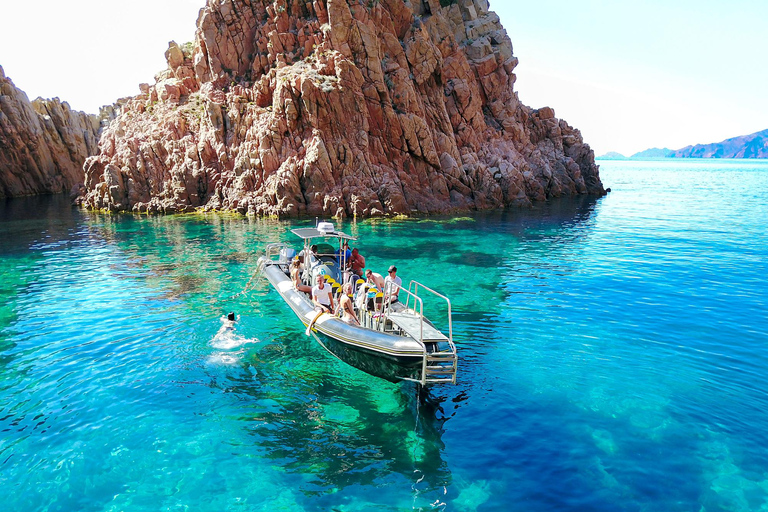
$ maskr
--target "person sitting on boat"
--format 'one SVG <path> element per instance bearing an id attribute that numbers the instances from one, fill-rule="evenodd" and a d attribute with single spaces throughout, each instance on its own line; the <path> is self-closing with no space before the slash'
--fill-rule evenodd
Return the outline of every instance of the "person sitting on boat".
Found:
<path id="1" fill-rule="evenodd" d="M 402 285 L 402 279 L 396 275 L 397 271 L 397 266 L 391 265 L 388 270 L 388 275 L 385 279 L 385 284 L 384 289 L 388 290 L 387 291 L 387 297 L 385 297 L 385 301 L 390 303 L 394 303 L 398 301 L 399 292 Z M 394 283 L 387 287 L 387 283 L 391 283 L 389 282 Z"/>
<path id="2" fill-rule="evenodd" d="M 371 269 L 367 269 L 365 273 L 366 278 L 369 284 L 379 289 L 379 290 L 383 290 L 385 282 L 381 274 L 375 273 Z"/>
<path id="3" fill-rule="evenodd" d="M 325 276 L 321 274 L 317 276 L 317 285 L 312 288 L 311 291 L 312 300 L 316 311 L 329 313 L 333 311 L 334 308 L 333 303 L 333 294 L 331 286 L 325 284 Z"/>
<path id="4" fill-rule="evenodd" d="M 295 289 L 302 292 L 309 293 L 312 291 L 312 288 L 308 286 L 303 284 L 301 280 L 301 263 L 298 257 L 292 261 L 290 269 L 290 277 Z"/>
<path id="5" fill-rule="evenodd" d="M 351 252 L 350 263 L 352 272 L 356 275 L 361 276 L 365 265 L 365 259 L 359 252 L 357 248 L 353 248 Z"/>
<path id="6" fill-rule="evenodd" d="M 352 283 L 348 283 L 343 286 L 343 291 L 340 298 L 340 307 L 342 314 L 341 320 L 351 325 L 359 325 L 359 322 L 355 313 L 351 297 L 352 295 Z"/>

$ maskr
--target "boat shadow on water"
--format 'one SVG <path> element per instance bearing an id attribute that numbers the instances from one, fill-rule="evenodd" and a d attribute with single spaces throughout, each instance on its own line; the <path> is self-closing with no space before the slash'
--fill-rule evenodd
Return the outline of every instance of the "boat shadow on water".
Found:
<path id="1" fill-rule="evenodd" d="M 311 494 L 320 494 L 355 486 L 369 486 L 395 478 L 419 485 L 419 492 L 437 492 L 451 483 L 450 470 L 442 455 L 445 448 L 442 438 L 445 423 L 449 418 L 443 406 L 456 392 L 428 389 L 414 383 L 393 384 L 366 374 L 335 360 L 298 330 L 287 329 L 284 333 L 253 346 L 243 355 L 237 368 L 230 367 L 213 379 L 212 386 L 238 397 L 239 420 L 243 431 L 266 456 L 290 474 L 310 476 L 302 491 Z"/>

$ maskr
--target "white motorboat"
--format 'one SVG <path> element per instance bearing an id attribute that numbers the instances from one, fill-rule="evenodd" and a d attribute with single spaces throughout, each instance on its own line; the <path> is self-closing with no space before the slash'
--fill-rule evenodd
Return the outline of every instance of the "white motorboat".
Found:
<path id="1" fill-rule="evenodd" d="M 300 253 L 285 243 L 270 244 L 259 260 L 259 269 L 305 326 L 313 325 L 310 333 L 326 350 L 345 362 L 370 374 L 392 381 L 413 381 L 424 385 L 456 382 L 457 354 L 452 335 L 451 303 L 449 299 L 417 281 L 411 281 L 407 289 L 387 280 L 383 291 L 370 287 L 364 281 L 347 270 L 343 243 L 356 238 L 336 230 L 331 223 L 322 222 L 313 228 L 301 228 L 291 230 L 304 242 Z M 314 285 L 318 275 L 324 274 L 331 284 L 351 282 L 355 289 L 355 313 L 360 321 L 360 325 L 351 325 L 332 313 L 318 313 L 308 293 L 297 288 L 290 276 L 289 266 L 296 257 L 303 261 L 300 277 L 302 288 Z M 423 315 L 425 300 L 447 302 L 447 334 L 443 333 Z M 391 302 L 383 300 L 399 288 L 399 300 Z"/>

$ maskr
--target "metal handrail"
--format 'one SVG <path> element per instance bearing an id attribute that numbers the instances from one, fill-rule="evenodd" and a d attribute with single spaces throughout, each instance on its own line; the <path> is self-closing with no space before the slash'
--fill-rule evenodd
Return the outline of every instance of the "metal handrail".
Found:
<path id="1" fill-rule="evenodd" d="M 420 328 L 420 339 L 418 341 L 421 345 L 424 351 L 424 357 L 422 361 L 421 379 L 407 379 L 419 382 L 423 385 L 427 383 L 428 379 L 428 367 L 429 357 L 426 346 L 423 340 L 423 327 L 424 323 L 423 306 L 423 300 L 418 294 L 420 287 L 432 294 L 445 300 L 448 305 L 448 313 L 449 332 L 448 341 L 450 350 L 453 355 L 451 382 L 455 384 L 456 378 L 456 348 L 453 342 L 452 335 L 452 306 L 449 298 L 422 284 L 412 279 L 407 290 L 400 286 L 390 281 L 385 284 L 385 290 L 391 290 L 394 285 L 406 293 L 405 307 L 408 312 L 411 298 L 412 296 L 414 300 L 414 309 L 412 310 L 415 314 L 416 303 L 417 301 L 419 306 Z M 387 315 L 391 310 L 391 301 L 388 305 Z"/>
<path id="2" fill-rule="evenodd" d="M 271 243 L 267 245 L 265 251 L 265 255 L 267 259 L 271 259 L 271 258 L 279 253 L 280 248 L 288 246 L 284 243 L 277 242 L 279 243 Z"/>
<path id="3" fill-rule="evenodd" d="M 409 294 L 405 304 L 406 310 L 408 307 L 410 296 L 413 296 L 419 299 L 418 292 L 419 287 L 420 287 L 433 294 L 443 299 L 447 302 L 448 306 L 449 340 L 449 345 L 455 353 L 455 347 L 452 340 L 452 306 L 449 298 L 422 284 L 414 280 L 411 280 L 407 292 Z M 411 287 L 413 287 L 415 291 L 411 292 Z M 406 289 L 400 287 L 401 291 Z M 422 315 L 422 323 L 423 321 L 423 313 Z"/>
<path id="4" fill-rule="evenodd" d="M 404 291 L 409 295 L 409 300 L 412 295 L 414 298 L 414 302 L 418 300 L 420 308 L 419 310 L 420 324 L 420 335 L 418 340 L 426 352 L 426 347 L 423 342 L 423 325 L 424 321 L 423 310 L 423 300 L 419 297 L 408 290 L 405 290 L 402 286 L 398 285 L 393 281 L 386 281 L 384 288 L 383 293 L 386 304 L 386 307 L 383 313 L 382 317 L 386 319 L 391 311 L 391 301 L 387 302 L 386 299 L 388 290 L 391 292 L 393 287 L 397 287 L 399 290 Z"/>

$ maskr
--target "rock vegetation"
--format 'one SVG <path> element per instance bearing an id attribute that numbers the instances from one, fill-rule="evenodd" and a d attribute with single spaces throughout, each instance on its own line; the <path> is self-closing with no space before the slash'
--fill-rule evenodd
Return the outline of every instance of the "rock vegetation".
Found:
<path id="1" fill-rule="evenodd" d="M 66 102 L 61 102 L 58 98 L 50 99 L 39 98 L 30 102 L 26 94 L 15 86 L 0 66 L 0 197 L 9 197 L 27 195 L 76 191 L 84 181 L 83 165 L 87 157 L 98 153 L 99 117 L 72 110 Z"/>
<path id="2" fill-rule="evenodd" d="M 592 150 L 583 142 L 580 132 L 557 118 L 551 108 L 532 109 L 522 104 L 514 91 L 516 59 L 506 32 L 484 0 L 209 0 L 199 14 L 195 42 L 180 46 L 172 41 L 166 53 L 168 69 L 156 75 L 154 85 L 144 84 L 100 137 L 100 154 L 86 160 L 83 205 L 99 209 L 162 212 L 223 209 L 265 215 L 367 216 L 522 206 L 561 195 L 604 193 Z"/>

